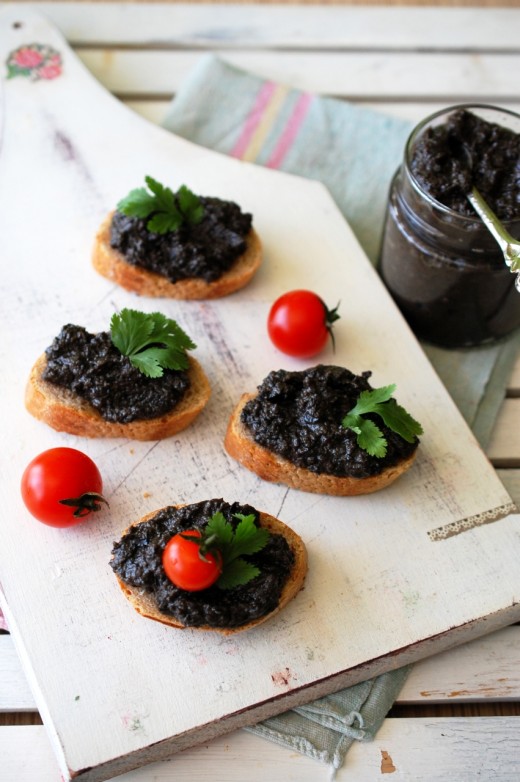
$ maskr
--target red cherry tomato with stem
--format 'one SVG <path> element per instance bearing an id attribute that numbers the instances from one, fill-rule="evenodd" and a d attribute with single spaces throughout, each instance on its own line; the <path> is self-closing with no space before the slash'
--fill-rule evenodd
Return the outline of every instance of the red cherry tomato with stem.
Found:
<path id="1" fill-rule="evenodd" d="M 203 540 L 200 530 L 187 530 L 172 537 L 168 542 L 163 553 L 162 562 L 164 570 L 168 578 L 178 587 L 187 591 L 200 591 L 206 589 L 215 583 L 221 574 L 222 570 L 222 561 L 218 551 L 211 552 L 199 543 L 188 538 L 197 538 Z"/>
<path id="2" fill-rule="evenodd" d="M 310 358 L 322 351 L 330 336 L 334 347 L 334 339 L 331 325 L 340 317 L 337 311 L 340 304 L 330 311 L 319 296 L 310 290 L 298 289 L 283 294 L 272 304 L 268 317 L 267 326 L 270 339 L 277 348 L 288 355 L 300 358 Z"/>
<path id="3" fill-rule="evenodd" d="M 21 481 L 21 490 L 22 498 L 29 512 L 39 521 L 50 526 L 59 527 L 69 527 L 81 522 L 93 512 L 99 511 L 103 504 L 109 505 L 102 496 L 102 480 L 100 472 L 90 457 L 78 450 L 66 447 L 56 447 L 43 452 L 34 458 L 25 469 Z"/>

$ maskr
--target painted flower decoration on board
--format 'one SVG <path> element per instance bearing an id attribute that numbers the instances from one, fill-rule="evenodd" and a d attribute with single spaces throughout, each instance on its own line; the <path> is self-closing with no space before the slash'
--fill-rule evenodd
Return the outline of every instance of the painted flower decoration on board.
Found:
<path id="1" fill-rule="evenodd" d="M 62 74 L 62 58 L 58 51 L 47 45 L 33 43 L 23 45 L 11 52 L 6 62 L 7 68 L 7 77 L 12 78 L 19 76 L 27 77 L 33 81 L 43 79 L 50 80 L 56 78 Z"/>

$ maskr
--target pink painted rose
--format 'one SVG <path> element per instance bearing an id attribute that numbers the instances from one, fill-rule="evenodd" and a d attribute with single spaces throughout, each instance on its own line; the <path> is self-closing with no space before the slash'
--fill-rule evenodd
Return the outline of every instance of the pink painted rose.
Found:
<path id="1" fill-rule="evenodd" d="M 49 64 L 41 67 L 37 70 L 37 74 L 39 78 L 46 79 L 53 79 L 57 77 L 61 74 L 61 68 L 59 64 L 51 65 L 53 64 Z"/>
<path id="2" fill-rule="evenodd" d="M 28 78 L 32 81 L 36 81 L 40 79 L 49 80 L 54 79 L 62 74 L 62 61 L 60 53 L 47 44 L 31 43 L 23 45 L 12 51 L 6 61 L 8 78 L 21 77 Z"/>
<path id="3" fill-rule="evenodd" d="M 22 48 L 16 52 L 13 59 L 18 66 L 25 68 L 35 68 L 43 62 L 43 57 L 41 53 L 31 48 Z"/>

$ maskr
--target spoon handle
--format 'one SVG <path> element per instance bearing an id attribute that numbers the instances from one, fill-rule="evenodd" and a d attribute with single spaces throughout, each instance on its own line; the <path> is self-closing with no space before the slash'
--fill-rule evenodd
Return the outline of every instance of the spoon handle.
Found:
<path id="1" fill-rule="evenodd" d="M 505 262 L 511 272 L 517 274 L 515 285 L 516 289 L 520 291 L 520 241 L 512 237 L 475 187 L 472 190 L 467 196 L 471 204 L 499 245 L 503 253 Z"/>

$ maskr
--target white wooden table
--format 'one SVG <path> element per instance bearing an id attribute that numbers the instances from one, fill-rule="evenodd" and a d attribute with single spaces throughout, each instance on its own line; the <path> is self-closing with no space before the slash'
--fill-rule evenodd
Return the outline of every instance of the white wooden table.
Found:
<path id="1" fill-rule="evenodd" d="M 269 77 L 325 94 L 338 96 L 417 121 L 439 107 L 465 101 L 490 102 L 520 111 L 518 86 L 520 10 L 501 9 L 315 6 L 139 4 L 41 3 L 37 7 L 56 24 L 97 79 L 135 111 L 159 123 L 171 97 L 204 50 L 218 51 L 225 59 Z M 417 664 L 373 744 L 355 744 L 337 779 L 374 780 L 380 773 L 392 773 L 392 780 L 516 780 L 520 778 L 520 677 L 519 670 L 520 626 L 513 626 Z M 142 780 L 253 780 L 327 780 L 331 772 L 326 766 L 241 731 L 176 756 L 173 762 L 165 762 L 119 777 L 127 782 Z M 8 632 L 0 638 L 0 779 L 9 782 L 57 782 L 60 774 Z M 487 454 L 510 490 L 520 483 L 520 365 L 517 361 Z"/>

